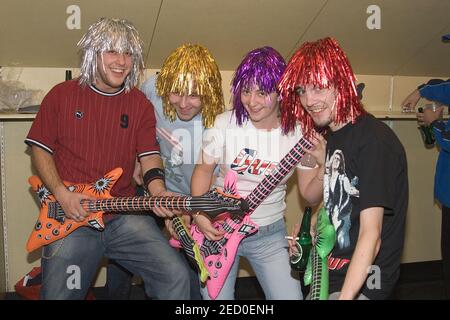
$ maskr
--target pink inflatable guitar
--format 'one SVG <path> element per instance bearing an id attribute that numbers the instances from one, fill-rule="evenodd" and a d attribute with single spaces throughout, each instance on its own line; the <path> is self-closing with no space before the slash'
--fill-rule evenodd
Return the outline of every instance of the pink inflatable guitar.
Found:
<path id="1" fill-rule="evenodd" d="M 209 274 L 209 278 L 206 283 L 209 295 L 213 300 L 218 296 L 228 275 L 235 258 L 239 244 L 243 238 L 257 231 L 258 227 L 250 218 L 251 213 L 260 205 L 290 171 L 298 164 L 305 153 L 304 149 L 310 149 L 312 144 L 302 137 L 297 143 L 270 173 L 257 186 L 245 199 L 249 207 L 249 209 L 244 217 L 227 216 L 224 223 L 220 224 L 216 222 L 213 225 L 219 230 L 224 230 L 225 234 L 223 238 L 217 241 L 211 241 L 205 238 L 195 225 L 191 229 L 191 235 L 195 242 L 199 247 L 207 270 Z M 228 175 L 225 180 L 224 193 L 236 193 L 235 181 L 236 179 L 236 173 Z M 175 245 L 173 240 L 170 242 Z"/>

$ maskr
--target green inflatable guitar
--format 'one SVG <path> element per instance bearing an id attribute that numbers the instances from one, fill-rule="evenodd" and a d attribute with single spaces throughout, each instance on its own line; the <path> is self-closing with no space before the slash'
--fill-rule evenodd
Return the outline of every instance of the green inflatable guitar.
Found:
<path id="1" fill-rule="evenodd" d="M 329 293 L 328 261 L 327 257 L 335 245 L 336 237 L 335 230 L 329 218 L 328 213 L 325 208 L 321 208 L 317 219 L 316 230 L 315 243 L 312 248 L 310 254 L 304 277 L 305 285 L 311 285 L 310 290 L 310 300 L 327 300 Z"/>

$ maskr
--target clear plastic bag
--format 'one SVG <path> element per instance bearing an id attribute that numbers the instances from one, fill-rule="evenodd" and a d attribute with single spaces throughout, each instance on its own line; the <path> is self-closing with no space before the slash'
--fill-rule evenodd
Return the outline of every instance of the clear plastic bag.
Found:
<path id="1" fill-rule="evenodd" d="M 14 113 L 18 112 L 20 108 L 32 105 L 40 104 L 40 97 L 42 93 L 40 90 L 36 90 L 26 89 L 23 83 L 19 81 L 6 81 L 0 80 L 0 112 L 7 112 Z"/>

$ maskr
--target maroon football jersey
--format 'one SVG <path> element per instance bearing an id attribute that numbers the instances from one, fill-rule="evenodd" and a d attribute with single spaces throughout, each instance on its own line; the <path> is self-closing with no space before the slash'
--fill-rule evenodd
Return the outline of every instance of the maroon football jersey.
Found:
<path id="1" fill-rule="evenodd" d="M 116 167 L 120 167 L 125 171 L 112 190 L 112 196 L 130 196 L 135 194 L 132 179 L 136 156 L 140 157 L 159 153 L 159 147 L 156 140 L 155 123 L 156 123 L 153 106 L 139 90 L 134 88 L 128 93 L 123 89 L 113 94 L 103 92 L 92 86 L 81 87 L 76 79 L 58 84 L 45 97 L 25 141 L 28 144 L 36 145 L 44 149 L 53 155 L 58 173 L 63 180 L 76 183 L 86 183 L 94 181 Z"/>

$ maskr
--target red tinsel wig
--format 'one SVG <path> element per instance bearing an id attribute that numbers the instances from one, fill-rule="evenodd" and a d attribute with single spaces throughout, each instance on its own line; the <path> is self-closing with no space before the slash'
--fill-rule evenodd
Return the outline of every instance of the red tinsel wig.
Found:
<path id="1" fill-rule="evenodd" d="M 344 123 L 350 120 L 354 122 L 357 117 L 365 112 L 357 94 L 355 82 L 355 77 L 347 57 L 335 39 L 329 37 L 313 42 L 307 42 L 303 44 L 291 58 L 278 84 L 281 100 L 280 110 L 283 133 L 286 133 L 294 129 L 297 120 L 300 122 L 303 132 L 306 137 L 310 136 L 314 127 L 314 123 L 312 118 L 302 106 L 300 100 L 300 96 L 296 94 L 296 89 L 300 86 L 312 85 L 321 88 L 334 88 L 336 91 L 336 116 L 334 120 L 336 124 Z"/>

